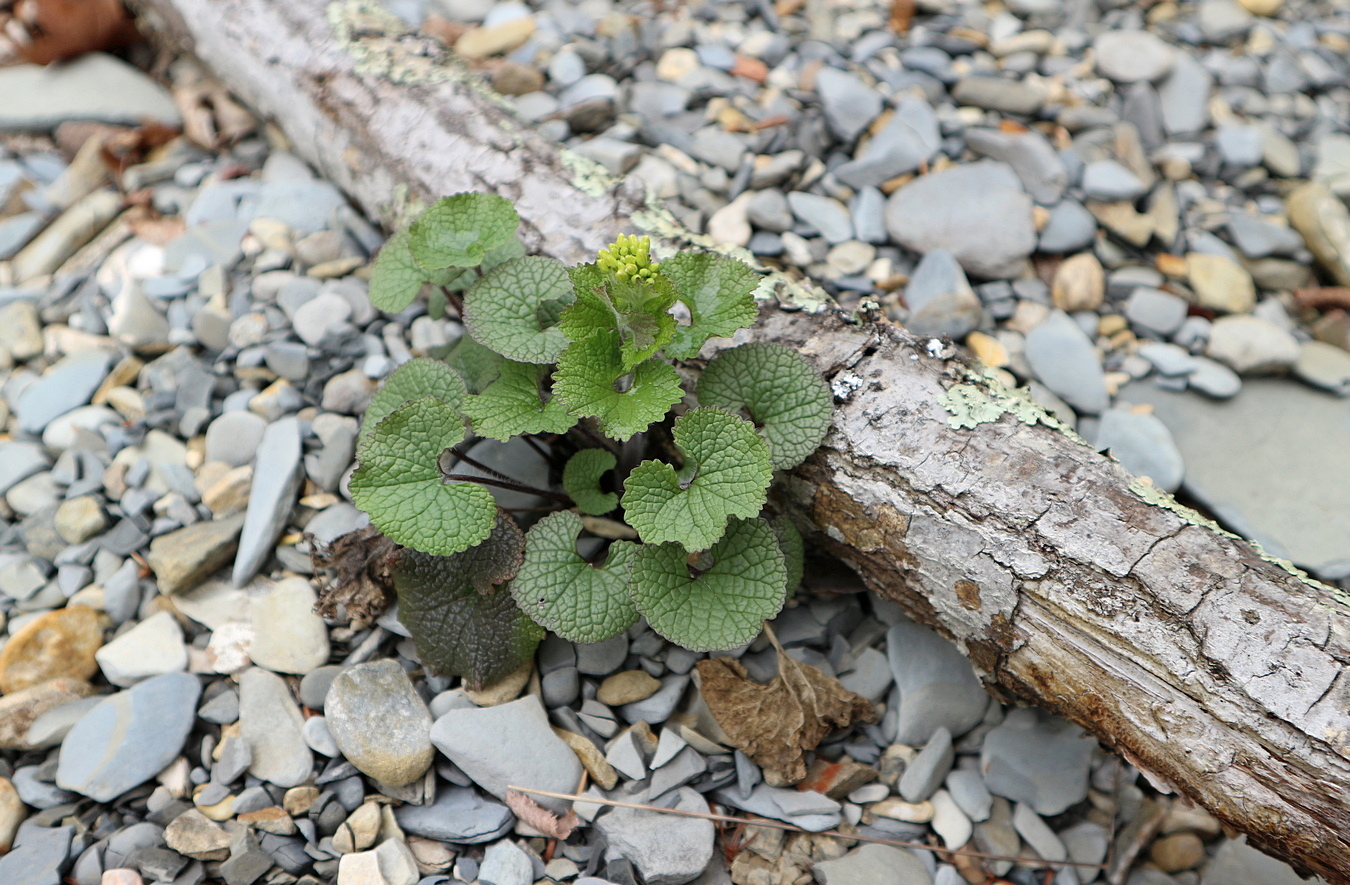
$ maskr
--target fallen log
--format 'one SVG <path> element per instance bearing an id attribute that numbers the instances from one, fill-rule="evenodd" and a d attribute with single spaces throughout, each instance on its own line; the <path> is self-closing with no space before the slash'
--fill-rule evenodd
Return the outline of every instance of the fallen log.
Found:
<path id="1" fill-rule="evenodd" d="M 1226 824 L 1249 834 L 1251 843 L 1333 883 L 1350 883 L 1350 601 L 1345 593 L 1312 581 L 1154 490 L 1060 429 L 1040 410 L 968 369 L 943 342 L 920 341 L 885 323 L 850 322 L 806 287 L 777 279 L 780 310 L 767 311 L 752 335 L 789 344 L 815 361 L 831 382 L 839 404 L 826 445 L 788 478 L 785 499 L 815 541 L 858 570 L 869 586 L 958 643 L 994 691 L 1027 699 L 1079 723 L 1137 765 L 1200 802 Z M 707 243 L 681 230 L 631 182 L 614 182 L 532 132 L 441 48 L 362 0 L 136 0 L 150 29 L 196 55 L 238 96 L 282 129 L 299 152 L 373 217 L 395 224 L 420 202 L 461 190 L 491 190 L 515 201 L 531 248 L 569 262 L 592 254 L 619 233 L 637 229 L 668 241 Z"/>

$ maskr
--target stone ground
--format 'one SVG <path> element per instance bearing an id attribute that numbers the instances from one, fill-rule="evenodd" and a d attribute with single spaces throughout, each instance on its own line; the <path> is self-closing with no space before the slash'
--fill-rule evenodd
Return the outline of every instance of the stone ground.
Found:
<path id="1" fill-rule="evenodd" d="M 345 493 L 360 416 L 379 379 L 412 355 L 442 355 L 463 330 L 420 304 L 392 317 L 371 308 L 364 278 L 383 236 L 270 134 L 216 96 L 213 124 L 234 139 L 213 151 L 126 128 L 149 116 L 202 133 L 165 89 L 115 58 L 93 54 L 60 70 L 0 69 L 0 143 L 0 693 L 0 846 L 0 882 L 17 885 L 165 882 L 526 885 L 531 882 L 953 884 L 998 875 L 1017 883 L 1098 881 L 1108 852 L 1132 885 L 1297 882 L 1291 871 L 1225 834 L 1209 815 L 1163 795 L 1068 723 L 989 700 L 957 650 L 884 602 L 816 580 L 774 623 L 787 651 L 878 704 L 879 722 L 830 737 L 802 789 L 772 787 L 716 726 L 690 676 L 698 658 L 643 628 L 592 647 L 547 639 L 530 668 L 480 694 L 423 671 L 394 614 L 362 627 L 318 618 L 306 535 L 323 544 L 365 523 Z M 951 336 L 1126 464 L 1328 581 L 1350 582 L 1350 294 L 1350 113 L 1350 11 L 1333 2 L 1204 0 L 1195 4 L 1007 0 L 1006 4 L 918 3 L 918 9 L 820 0 L 639 6 L 627 3 L 397 0 L 390 10 L 452 44 L 544 131 L 619 175 L 639 175 L 688 226 L 826 284 L 846 306 L 870 299 L 918 333 Z M 503 803 L 508 783 L 693 809 L 714 803 L 806 829 L 717 835 L 712 823 L 580 804 L 587 826 L 566 842 L 540 838 Z M 812 834 L 833 829 L 1022 858 L 983 862 Z M 778 659 L 763 639 L 737 653 L 754 677 L 771 679 Z M 477 455 L 547 476 L 514 450 L 486 443 Z M 170 73 L 174 89 L 213 94 L 182 61 Z M 110 183 L 104 152 L 128 158 Z"/>

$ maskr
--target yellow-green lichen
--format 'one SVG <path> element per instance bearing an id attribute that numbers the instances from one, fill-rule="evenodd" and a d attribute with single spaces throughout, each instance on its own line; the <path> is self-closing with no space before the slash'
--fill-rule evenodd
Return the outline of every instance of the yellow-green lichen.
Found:
<path id="1" fill-rule="evenodd" d="M 1007 388 L 990 369 L 968 369 L 969 383 L 954 384 L 943 395 L 942 404 L 951 416 L 948 420 L 950 427 L 972 429 L 982 424 L 995 422 L 1005 414 L 1028 426 L 1039 423 L 1060 431 L 1080 444 L 1086 444 L 1076 432 L 1047 411 L 1032 399 L 1027 388 Z"/>
<path id="2" fill-rule="evenodd" d="M 378 76 L 397 83 L 420 84 L 444 82 L 460 74 L 449 65 L 446 52 L 425 52 L 429 38 L 417 38 L 404 23 L 381 5 L 370 0 L 337 0 L 326 7 L 326 16 L 339 46 L 354 61 L 356 72 L 366 76 Z M 419 51 L 414 51 L 404 44 L 406 39 L 418 42 Z"/>

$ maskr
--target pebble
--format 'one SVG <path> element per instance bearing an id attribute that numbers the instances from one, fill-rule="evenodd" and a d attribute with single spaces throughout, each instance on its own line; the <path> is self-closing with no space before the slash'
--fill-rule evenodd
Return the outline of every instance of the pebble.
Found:
<path id="1" fill-rule="evenodd" d="M 878 93 L 868 87 L 855 75 L 828 66 L 817 73 L 815 83 L 830 128 L 842 143 L 851 144 L 882 111 L 882 98 Z"/>
<path id="2" fill-rule="evenodd" d="M 1240 375 L 1268 374 L 1287 371 L 1297 363 L 1300 355 L 1300 345 L 1288 331 L 1267 320 L 1252 316 L 1226 316 L 1214 321 L 1205 353 L 1209 357 L 1227 366 Z"/>
<path id="3" fill-rule="evenodd" d="M 840 857 L 817 862 L 812 871 L 820 885 L 931 885 L 932 877 L 924 863 L 913 853 L 903 849 L 881 844 L 862 844 Z"/>
<path id="4" fill-rule="evenodd" d="M 946 790 L 938 789 L 931 799 L 934 810 L 932 826 L 949 849 L 956 849 L 965 846 L 973 834 L 973 824 Z"/>
<path id="5" fill-rule="evenodd" d="M 826 242 L 832 245 L 841 243 L 853 238 L 853 227 L 847 208 L 837 200 L 803 191 L 792 191 L 787 194 L 788 203 L 796 218 L 805 225 L 819 232 Z"/>
<path id="6" fill-rule="evenodd" d="M 1104 76 L 1118 83 L 1155 82 L 1168 74 L 1176 63 L 1179 53 L 1152 33 L 1136 30 L 1107 30 L 1098 35 L 1093 44 L 1096 68 Z"/>
<path id="7" fill-rule="evenodd" d="M 1330 344 L 1319 341 L 1307 341 L 1301 343 L 1298 358 L 1293 368 L 1294 375 L 1312 386 L 1328 390 L 1342 397 L 1350 393 L 1350 352 Z"/>
<path id="8" fill-rule="evenodd" d="M 1099 260 L 1092 253 L 1082 253 L 1064 260 L 1056 270 L 1052 286 L 1052 299 L 1055 307 L 1067 312 L 1095 310 L 1101 305 L 1105 292 L 1105 274 Z"/>
<path id="9" fill-rule="evenodd" d="M 978 155 L 1007 164 L 1016 172 L 1024 188 L 1039 205 L 1052 206 L 1059 203 L 1068 184 L 1068 171 L 1062 159 L 1048 140 L 1034 129 L 1004 131 L 1000 129 L 971 128 L 964 135 L 967 146 Z M 1043 246 L 1041 251 L 1061 251 Z M 1088 215 L 1088 221 L 1095 232 L 1095 225 Z M 1043 229 L 1042 240 L 1046 237 Z"/>
<path id="10" fill-rule="evenodd" d="M 1096 742 L 1075 725 L 1036 709 L 1023 708 L 1009 712 L 1003 721 L 986 734 L 981 752 L 981 770 L 990 793 L 1021 803 L 1026 803 L 1037 813 L 1049 816 L 1059 814 L 1087 797 L 1088 769 Z"/>
<path id="11" fill-rule="evenodd" d="M 1187 302 L 1179 297 L 1155 288 L 1140 286 L 1132 291 L 1125 304 L 1124 314 L 1135 330 L 1162 336 L 1169 336 L 1178 330 L 1187 317 Z"/>
<path id="12" fill-rule="evenodd" d="M 94 691 L 94 687 L 82 679 L 56 678 L 7 694 L 0 698 L 0 749 L 26 749 L 30 747 L 29 734 L 33 726 L 49 713 L 55 713 L 75 706 L 75 702 L 86 700 Z"/>
<path id="13" fill-rule="evenodd" d="M 1151 478 L 1154 486 L 1170 493 L 1175 491 L 1180 487 L 1184 473 L 1184 462 L 1167 427 L 1154 415 L 1121 408 L 1111 408 L 1101 415 L 1094 446 L 1100 451 L 1109 450 L 1125 469 L 1136 476 Z"/>
<path id="14" fill-rule="evenodd" d="M 168 673 L 148 679 L 103 700 L 75 725 L 62 742 L 56 776 L 57 786 L 105 803 L 158 774 L 178 755 L 192 727 L 200 686 L 196 677 L 185 673 Z"/>
<path id="15" fill-rule="evenodd" d="M 568 746 L 553 734 L 548 725 L 546 713 L 536 696 L 526 697 L 493 707 L 452 709 L 434 722 L 430 734 L 432 743 L 476 783 L 494 796 L 504 800 L 509 784 L 556 792 L 570 792 L 578 783 L 582 770 L 580 762 Z M 540 797 L 538 803 L 561 814 L 565 809 L 565 801 Z"/>
<path id="16" fill-rule="evenodd" d="M 232 574 L 235 585 L 242 586 L 258 572 L 272 553 L 277 540 L 288 522 L 303 476 L 299 422 L 294 418 L 286 418 L 267 425 L 257 452 L 255 472 Z"/>
<path id="17" fill-rule="evenodd" d="M 530 856 L 510 840 L 501 840 L 490 845 L 486 850 L 478 871 L 478 880 L 485 885 L 531 885 L 534 879 L 534 869 Z"/>
<path id="18" fill-rule="evenodd" d="M 1147 186 L 1128 168 L 1115 160 L 1101 160 L 1087 164 L 1082 174 L 1081 186 L 1089 199 L 1103 202 L 1134 201 L 1147 192 Z"/>
<path id="19" fill-rule="evenodd" d="M 0 858 L 0 880 L 13 885 L 57 885 L 60 881 L 58 872 L 67 859 L 74 829 L 70 826 L 48 827 L 29 825 L 20 829 L 15 840 L 15 848 Z"/>
<path id="20" fill-rule="evenodd" d="M 188 654 L 182 630 L 174 616 L 165 610 L 152 615 L 103 646 L 94 655 L 105 677 L 114 685 L 128 687 L 148 678 L 187 670 Z"/>
<path id="21" fill-rule="evenodd" d="M 1251 275 L 1235 261 L 1221 255 L 1192 252 L 1186 256 L 1187 275 L 1200 306 L 1218 312 L 1236 314 L 1250 313 L 1256 304 L 1256 290 Z"/>
<path id="22" fill-rule="evenodd" d="M 71 606 L 42 614 L 12 633 L 0 651 L 0 692 L 7 696 L 55 679 L 89 680 L 99 668 L 95 656 L 104 641 L 100 614 L 90 607 Z"/>
<path id="23" fill-rule="evenodd" d="M 167 90 L 157 82 L 118 57 L 102 52 L 89 52 L 56 69 L 27 65 L 14 66 L 0 72 L 0 91 L 12 98 L 0 114 L 0 125 L 8 129 L 51 129 L 58 123 L 69 119 L 89 120 L 135 127 L 148 118 L 173 126 L 180 122 L 179 112 Z"/>
<path id="24" fill-rule="evenodd" d="M 28 434 L 40 435 L 48 423 L 59 416 L 87 403 L 106 377 L 110 366 L 109 354 L 105 351 L 91 350 L 72 354 L 62 358 L 22 392 L 14 406 L 19 429 Z"/>
<path id="25" fill-rule="evenodd" d="M 1062 861 L 1068 858 L 1067 850 L 1063 843 L 1050 827 L 1029 805 L 1019 802 L 1015 804 L 1012 819 L 1012 823 L 1017 832 L 1042 859 L 1049 861 Z"/>
<path id="26" fill-rule="evenodd" d="M 395 817 L 400 827 L 409 833 L 431 839 L 464 844 L 477 844 L 497 839 L 512 828 L 516 819 L 504 804 L 484 799 L 472 788 L 440 785 L 434 802 L 424 805 L 405 805 L 395 810 Z"/>
<path id="27" fill-rule="evenodd" d="M 948 251 L 938 249 L 926 253 L 915 269 L 905 290 L 905 302 L 910 310 L 905 324 L 914 335 L 947 337 L 957 340 L 962 339 L 979 325 L 983 315 L 982 303 L 971 287 L 957 258 Z"/>
<path id="28" fill-rule="evenodd" d="M 338 674 L 327 694 L 324 707 L 329 729 L 343 756 L 361 771 L 378 781 L 393 786 L 403 786 L 421 778 L 432 764 L 434 752 L 430 736 L 432 717 L 402 667 L 395 661 L 386 659 L 354 666 Z"/>
<path id="29" fill-rule="evenodd" d="M 1268 856 L 1245 843 L 1245 837 L 1222 840 L 1200 879 L 1201 885 L 1219 885 L 1224 882 L 1243 882 L 1249 885 L 1294 885 L 1304 881 L 1289 865 Z"/>
<path id="30" fill-rule="evenodd" d="M 984 278 L 1005 279 L 1019 276 L 1036 244 L 1030 197 L 1024 192 L 1011 166 L 985 160 L 920 177 L 892 194 L 886 205 L 886 225 L 894 241 L 921 254 L 941 249 L 952 253 L 967 272 Z"/>
<path id="31" fill-rule="evenodd" d="M 151 543 L 147 560 L 156 577 L 161 592 L 167 595 L 180 593 L 193 589 L 228 562 L 236 552 L 245 517 L 243 513 L 214 520 L 200 522 L 155 538 Z"/>
<path id="32" fill-rule="evenodd" d="M 1302 185 L 1292 191 L 1285 200 L 1291 226 L 1301 234 L 1313 256 L 1339 286 L 1350 286 L 1350 209 L 1323 185 L 1315 182 Z"/>
<path id="33" fill-rule="evenodd" d="M 917 803 L 929 800 L 939 788 L 951 769 L 955 757 L 951 732 L 945 727 L 938 727 L 923 748 L 907 766 L 898 785 L 898 792 L 906 802 Z"/>
<path id="34" fill-rule="evenodd" d="M 898 176 L 914 171 L 931 159 L 939 147 L 941 140 L 937 118 L 930 106 L 920 98 L 906 97 L 901 99 L 889 123 L 859 151 L 856 157 L 835 169 L 834 174 L 842 182 L 854 188 L 878 186 Z M 788 158 L 783 164 L 791 163 L 794 158 Z M 761 170 L 764 178 L 769 178 L 768 174 Z"/>
<path id="35" fill-rule="evenodd" d="M 327 628 L 323 621 L 314 611 L 317 598 L 310 582 L 302 578 L 286 578 L 275 583 L 267 593 L 252 597 L 249 618 L 253 635 L 248 654 L 254 664 L 277 673 L 306 674 L 327 663 L 330 652 L 330 646 Z"/>
<path id="36" fill-rule="evenodd" d="M 677 817 L 646 810 L 617 807 L 595 821 L 595 826 L 608 842 L 611 850 L 630 861 L 648 885 L 681 885 L 696 878 L 706 869 L 714 851 L 714 828 L 711 821 L 688 817 Z M 701 812 L 706 810 L 707 804 L 702 795 L 689 787 L 681 787 L 676 794 L 677 800 L 671 807 L 677 810 Z"/>
<path id="37" fill-rule="evenodd" d="M 963 735 L 980 721 L 988 704 L 988 697 L 968 661 L 955 646 L 925 627 L 909 622 L 902 622 L 891 627 L 886 636 L 888 658 L 900 699 L 896 741 L 912 746 L 927 744 L 939 729 L 945 728 L 953 738 Z"/>
<path id="38" fill-rule="evenodd" d="M 256 777 L 280 787 L 292 787 L 306 782 L 311 776 L 314 758 L 302 734 L 304 719 L 283 679 L 270 671 L 255 667 L 247 670 L 239 677 L 239 733 L 250 749 L 252 756 L 249 772 Z"/>
<path id="39" fill-rule="evenodd" d="M 631 670 L 613 674 L 601 683 L 596 692 L 596 700 L 609 706 L 616 706 L 642 700 L 651 696 L 661 688 L 661 682 L 642 670 Z"/>
<path id="40" fill-rule="evenodd" d="M 211 462 L 223 462 L 233 467 L 243 466 L 252 463 L 268 423 L 264 419 L 248 411 L 232 411 L 223 414 L 211 422 L 206 433 L 205 458 Z"/>
<path id="41" fill-rule="evenodd" d="M 1106 390 L 1104 373 L 1091 341 L 1069 315 L 1061 311 L 1054 311 L 1026 335 L 1026 357 L 1037 378 L 1048 388 L 1081 413 L 1100 414 L 1109 405 L 1109 396 Z"/>

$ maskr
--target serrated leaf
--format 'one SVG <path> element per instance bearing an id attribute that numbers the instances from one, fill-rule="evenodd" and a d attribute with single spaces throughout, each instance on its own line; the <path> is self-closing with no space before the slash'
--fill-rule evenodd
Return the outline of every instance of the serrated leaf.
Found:
<path id="1" fill-rule="evenodd" d="M 427 281 L 427 274 L 416 262 L 410 249 L 407 230 L 401 230 L 393 235 L 380 250 L 372 264 L 369 291 L 370 302 L 380 310 L 392 313 L 401 311 L 414 301 Z"/>
<path id="2" fill-rule="evenodd" d="M 496 195 L 478 193 L 463 193 L 440 199 L 419 216 L 409 228 L 409 245 L 416 262 L 424 268 L 468 267 L 482 263 L 489 251 L 505 245 L 511 240 L 519 224 L 519 216 L 511 202 Z"/>
<path id="3" fill-rule="evenodd" d="M 674 282 L 681 300 L 691 311 L 691 325 L 679 327 L 670 343 L 665 346 L 665 353 L 675 359 L 694 359 L 704 344 L 710 337 L 728 337 L 754 323 L 759 311 L 752 295 L 762 279 L 760 275 L 741 261 L 715 253 L 682 252 L 661 264 L 660 272 Z"/>
<path id="4" fill-rule="evenodd" d="M 602 432 L 622 442 L 667 415 L 670 407 L 684 397 L 678 375 L 672 366 L 656 357 L 633 367 L 628 388 L 621 393 L 614 385 L 628 374 L 622 363 L 617 333 L 609 332 L 570 344 L 559 358 L 554 376 L 554 395 L 563 398 L 571 415 L 597 418 Z"/>
<path id="5" fill-rule="evenodd" d="M 786 574 L 784 559 L 770 526 L 761 519 L 732 519 L 721 539 L 708 551 L 713 565 L 697 576 L 691 575 L 687 549 L 676 543 L 642 545 L 634 555 L 630 589 L 638 610 L 658 634 L 695 652 L 734 648 L 749 643 L 759 634 L 764 621 L 779 613 L 786 597 Z"/>
<path id="6" fill-rule="evenodd" d="M 638 620 L 638 614 L 629 591 L 629 572 L 633 556 L 639 546 L 631 542 L 617 541 L 611 543 L 605 564 L 599 568 L 590 564 L 577 553 L 576 542 L 582 528 L 582 519 L 570 511 L 559 511 L 546 517 L 531 528 L 526 537 L 525 561 L 510 588 L 517 604 L 538 623 L 566 639 L 576 642 L 596 642 L 618 635 Z"/>
<path id="7" fill-rule="evenodd" d="M 505 361 L 503 357 L 475 340 L 469 334 L 463 334 L 445 358 L 445 362 L 461 377 L 470 393 L 480 393 L 499 377 L 501 364 Z"/>
<path id="8" fill-rule="evenodd" d="M 797 465 L 818 448 L 828 429 L 832 414 L 831 393 L 824 379 L 802 356 L 781 344 L 761 342 L 741 345 L 720 353 L 710 361 L 697 383 L 697 395 L 701 405 L 737 410 L 744 407 L 769 445 L 775 469 L 786 469 Z"/>
<path id="9" fill-rule="evenodd" d="M 435 398 L 425 397 L 403 404 L 377 424 L 362 446 L 360 465 L 351 477 L 350 488 L 355 505 L 365 511 L 379 530 L 396 543 L 428 553 L 449 557 L 483 541 L 491 533 L 497 510 L 494 499 L 484 486 L 471 483 L 443 483 L 439 462 L 442 453 L 465 439 L 464 420 L 454 408 Z"/>
<path id="10" fill-rule="evenodd" d="M 565 466 L 562 479 L 563 488 L 576 504 L 578 510 L 584 513 L 599 516 L 614 510 L 618 503 L 618 494 L 601 491 L 600 481 L 604 473 L 615 468 L 617 461 L 615 455 L 603 449 L 582 449 L 572 456 Z"/>
<path id="11" fill-rule="evenodd" d="M 815 749 L 831 731 L 855 724 L 876 721 L 876 710 L 869 700 L 849 691 L 836 679 L 785 654 L 775 641 L 779 672 L 767 685 L 751 680 L 741 662 L 725 658 L 697 662 L 701 690 L 709 709 L 732 743 L 763 768 L 771 783 L 786 785 L 801 782 L 808 772 L 804 753 Z"/>
<path id="12" fill-rule="evenodd" d="M 676 330 L 676 319 L 668 312 L 677 295 L 670 280 L 658 274 L 646 281 L 622 281 L 592 265 L 583 265 L 569 269 L 578 299 L 562 313 L 558 326 L 571 341 L 579 341 L 614 330 L 619 336 L 621 361 L 625 372 L 649 358 L 672 338 Z"/>
<path id="13" fill-rule="evenodd" d="M 768 448 L 749 422 L 718 409 L 700 408 L 689 411 L 675 421 L 673 436 L 685 459 L 684 482 L 671 465 L 652 459 L 641 463 L 631 471 L 624 484 L 622 503 L 627 520 L 646 543 L 678 542 L 691 550 L 704 550 L 719 538 L 729 517 L 753 518 L 760 512 L 772 477 Z"/>
<path id="14" fill-rule="evenodd" d="M 514 259 L 491 270 L 467 291 L 464 301 L 464 323 L 475 339 L 509 359 L 527 363 L 546 364 L 554 362 L 569 342 L 555 322 L 560 309 L 557 305 L 573 302 L 575 295 L 567 269 L 561 262 L 546 257 L 534 256 Z"/>
<path id="15" fill-rule="evenodd" d="M 784 554 L 787 573 L 787 592 L 794 592 L 801 583 L 804 572 L 805 545 L 801 534 L 791 520 L 785 515 L 779 515 L 770 521 L 780 548 Z"/>
<path id="16" fill-rule="evenodd" d="M 501 364 L 499 376 L 481 394 L 468 396 L 461 407 L 472 423 L 476 434 L 503 441 L 522 434 L 549 433 L 564 433 L 576 423 L 576 418 L 568 414 L 564 403 L 556 396 L 545 402 L 541 396 L 541 382 L 549 367 L 507 360 Z"/>
<path id="17" fill-rule="evenodd" d="M 445 363 L 431 359 L 417 358 L 404 363 L 387 376 L 369 403 L 363 419 L 359 439 L 362 446 L 377 424 L 404 403 L 424 397 L 433 397 L 456 409 L 461 406 L 467 393 L 463 380 Z"/>
<path id="18" fill-rule="evenodd" d="M 486 542 L 454 556 L 433 556 L 414 550 L 401 551 L 391 571 L 399 602 L 399 618 L 414 638 L 420 660 L 431 671 L 446 675 L 460 675 L 471 688 L 480 688 L 513 671 L 532 656 L 545 632 L 519 609 L 509 592 L 493 591 L 494 586 L 510 579 L 522 561 L 523 536 L 510 517 L 499 513 L 492 532 Z"/>

